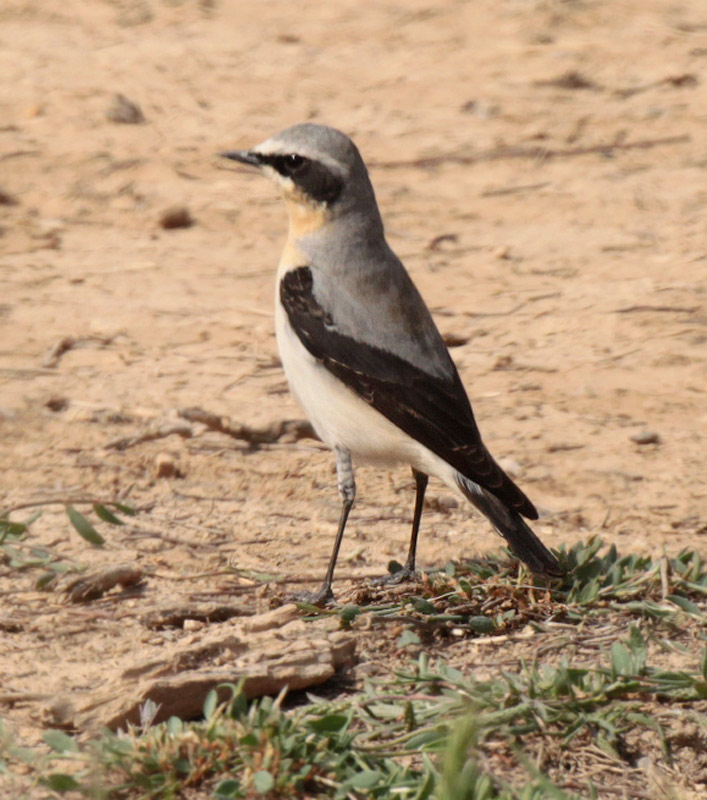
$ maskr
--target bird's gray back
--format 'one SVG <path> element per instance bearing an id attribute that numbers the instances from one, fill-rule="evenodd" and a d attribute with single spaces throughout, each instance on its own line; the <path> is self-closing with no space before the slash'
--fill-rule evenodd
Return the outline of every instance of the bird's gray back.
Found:
<path id="1" fill-rule="evenodd" d="M 313 273 L 313 291 L 318 302 L 330 315 L 337 331 L 354 339 L 390 352 L 428 373 L 437 377 L 451 379 L 455 373 L 455 368 L 440 334 L 425 303 L 401 262 L 385 241 L 382 226 L 375 223 L 380 220 L 376 207 L 376 219 L 366 219 L 366 215 L 349 214 L 345 218 L 333 221 L 324 232 L 316 232 L 300 239 L 297 246 L 307 257 Z"/>

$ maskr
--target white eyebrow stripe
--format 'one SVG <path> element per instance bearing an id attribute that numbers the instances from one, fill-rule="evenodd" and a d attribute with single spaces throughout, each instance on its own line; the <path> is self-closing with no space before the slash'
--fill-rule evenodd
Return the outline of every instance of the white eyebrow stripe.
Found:
<path id="1" fill-rule="evenodd" d="M 273 137 L 268 139 L 252 148 L 251 152 L 265 156 L 283 156 L 295 154 L 318 162 L 322 164 L 339 176 L 345 179 L 350 175 L 347 167 L 335 159 L 329 156 L 304 145 L 295 147 L 282 140 Z"/>

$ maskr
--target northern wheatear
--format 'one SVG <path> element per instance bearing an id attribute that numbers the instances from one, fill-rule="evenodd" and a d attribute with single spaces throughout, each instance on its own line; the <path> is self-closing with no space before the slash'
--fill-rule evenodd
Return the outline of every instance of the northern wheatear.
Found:
<path id="1" fill-rule="evenodd" d="M 324 582 L 316 593 L 303 593 L 310 602 L 321 604 L 333 598 L 331 586 L 338 553 L 356 491 L 352 458 L 385 466 L 410 464 L 416 484 L 416 496 L 409 550 L 404 568 L 389 579 L 396 582 L 414 575 L 417 537 L 429 475 L 460 491 L 489 521 L 533 572 L 551 576 L 563 574 L 559 563 L 521 518 L 538 519 L 534 505 L 497 464 L 484 445 L 460 377 L 428 309 L 404 267 L 386 242 L 382 220 L 365 164 L 352 140 L 338 130 L 315 124 L 299 124 L 282 131 L 250 150 L 223 152 L 224 157 L 257 167 L 277 184 L 289 211 L 289 234 L 278 268 L 276 300 L 276 334 L 281 360 L 291 388 L 323 442 L 334 450 L 342 508 L 336 539 Z"/>

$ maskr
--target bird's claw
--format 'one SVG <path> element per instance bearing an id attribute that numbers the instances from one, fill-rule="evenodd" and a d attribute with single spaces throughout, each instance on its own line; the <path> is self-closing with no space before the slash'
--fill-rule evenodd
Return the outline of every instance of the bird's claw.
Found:
<path id="1" fill-rule="evenodd" d="M 334 604 L 336 600 L 330 586 L 324 586 L 315 592 L 305 591 L 305 590 L 293 593 L 287 597 L 288 601 L 296 603 L 303 603 L 314 606 L 321 607 Z"/>
<path id="2" fill-rule="evenodd" d="M 407 565 L 395 572 L 372 580 L 372 584 L 376 586 L 392 586 L 401 584 L 401 583 L 414 581 L 418 579 L 418 574 L 416 570 Z"/>

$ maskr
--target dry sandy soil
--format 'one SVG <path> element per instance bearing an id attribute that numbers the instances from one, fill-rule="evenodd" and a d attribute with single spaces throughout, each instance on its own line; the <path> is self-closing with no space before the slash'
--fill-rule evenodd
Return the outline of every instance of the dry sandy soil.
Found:
<path id="1" fill-rule="evenodd" d="M 597 533 L 623 551 L 673 555 L 684 547 L 704 549 L 707 533 L 705 461 L 707 309 L 707 7 L 702 0 L 452 1 L 250 3 L 200 0 L 4 0 L 0 9 L 0 426 L 1 508 L 72 499 L 121 500 L 142 510 L 125 529 L 100 524 L 106 547 L 93 549 L 71 529 L 61 505 L 48 505 L 30 529 L 31 541 L 95 570 L 116 564 L 136 565 L 149 576 L 142 592 L 87 606 L 67 604 L 59 591 L 36 592 L 37 571 L 0 567 L 4 623 L 0 651 L 3 692 L 26 693 L 27 701 L 3 709 L 18 734 L 31 743 L 55 720 L 46 707 L 54 692 L 93 687 L 162 636 L 139 622 L 144 611 L 166 604 L 230 599 L 268 606 L 273 598 L 241 591 L 247 582 L 229 567 L 317 581 L 325 569 L 338 512 L 332 456 L 315 441 L 293 437 L 260 448 L 179 418 L 176 410 L 196 407 L 253 427 L 301 417 L 280 371 L 273 331 L 273 277 L 287 222 L 272 185 L 213 157 L 220 150 L 251 145 L 291 123 L 308 120 L 333 124 L 353 136 L 369 164 L 390 239 L 434 312 L 473 401 L 488 446 L 544 512 L 535 530 L 553 548 Z M 358 470 L 359 493 L 340 561 L 338 594 L 404 556 L 414 488 L 408 471 Z M 440 485 L 431 485 L 419 558 L 428 567 L 498 549 L 501 543 L 485 523 Z M 145 119 L 132 125 L 115 119 L 117 92 L 139 106 Z M 179 423 L 183 431 L 117 449 L 115 441 Z M 194 224 L 167 230 L 159 220 L 173 205 L 188 207 Z"/>

